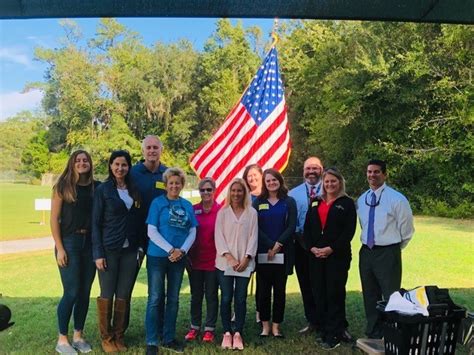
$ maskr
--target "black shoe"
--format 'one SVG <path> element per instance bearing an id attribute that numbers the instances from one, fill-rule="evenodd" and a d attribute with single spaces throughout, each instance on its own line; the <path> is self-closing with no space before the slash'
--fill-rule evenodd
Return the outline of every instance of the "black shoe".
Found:
<path id="1" fill-rule="evenodd" d="M 183 353 L 184 351 L 184 345 L 177 341 L 178 340 L 174 340 L 172 341 L 162 345 L 162 348 L 177 353 Z"/>
<path id="2" fill-rule="evenodd" d="M 346 329 L 342 332 L 341 337 L 341 341 L 347 343 L 353 343 L 354 341 L 354 339 L 347 329 Z"/>
<path id="3" fill-rule="evenodd" d="M 158 346 L 154 345 L 147 345 L 146 348 L 146 355 L 157 355 L 158 353 Z"/>
<path id="4" fill-rule="evenodd" d="M 339 341 L 334 339 L 335 340 L 332 340 L 325 342 L 321 344 L 322 349 L 327 350 L 332 350 L 340 346 L 340 342 Z"/>

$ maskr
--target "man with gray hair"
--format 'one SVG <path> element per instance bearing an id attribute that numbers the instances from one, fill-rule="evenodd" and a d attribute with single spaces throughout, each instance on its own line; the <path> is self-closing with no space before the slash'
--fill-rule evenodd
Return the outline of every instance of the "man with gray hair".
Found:
<path id="1" fill-rule="evenodd" d="M 163 175 L 167 168 L 160 161 L 161 156 L 163 149 L 163 145 L 158 136 L 152 135 L 147 135 L 142 142 L 142 149 L 143 159 L 132 167 L 131 172 L 132 181 L 140 193 L 141 199 L 141 206 L 144 210 L 144 216 L 148 215 L 149 208 L 153 199 L 165 193 L 165 187 L 163 181 Z M 137 268 L 135 278 L 136 279 L 140 270 L 142 262 L 147 251 L 139 248 L 137 259 Z M 128 326 L 130 313 L 126 314 L 125 330 Z M 145 234 L 143 237 L 146 241 L 145 245 L 148 245 L 148 238 Z M 130 294 L 129 300 L 132 299 Z M 128 306 L 128 311 L 131 309 Z"/>
<path id="2" fill-rule="evenodd" d="M 142 146 L 143 160 L 132 167 L 131 174 L 134 183 L 140 192 L 143 206 L 147 216 L 149 207 L 153 199 L 165 193 L 165 190 L 163 182 L 163 173 L 166 171 L 167 167 L 162 164 L 160 160 L 163 149 L 163 145 L 158 136 L 152 135 L 147 135 L 142 142 Z"/>

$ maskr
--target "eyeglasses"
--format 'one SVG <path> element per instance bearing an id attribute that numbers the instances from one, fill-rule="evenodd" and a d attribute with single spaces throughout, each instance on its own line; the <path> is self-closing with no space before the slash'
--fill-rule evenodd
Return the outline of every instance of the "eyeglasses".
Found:
<path id="1" fill-rule="evenodd" d="M 205 193 L 205 192 L 209 193 L 213 192 L 213 189 L 211 188 L 202 188 L 198 190 L 201 192 L 199 193 Z"/>

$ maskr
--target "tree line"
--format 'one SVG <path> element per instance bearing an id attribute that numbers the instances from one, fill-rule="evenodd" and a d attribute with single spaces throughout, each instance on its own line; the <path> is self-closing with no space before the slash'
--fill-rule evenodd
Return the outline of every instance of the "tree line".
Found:
<path id="1" fill-rule="evenodd" d="M 474 128 L 473 79 L 474 27 L 455 25 L 343 21 L 289 21 L 280 26 L 278 48 L 291 125 L 292 153 L 285 176 L 300 176 L 304 159 L 310 155 L 321 156 L 326 166 L 337 166 L 347 179 L 348 191 L 354 196 L 366 189 L 365 164 L 369 158 L 376 157 L 387 160 L 389 167 L 389 181 L 407 195 L 416 211 L 452 217 L 474 217 Z M 15 127 L 29 139 L 4 144 L 3 150 L 14 151 L 8 161 L 2 163 L 1 170 L 22 169 L 38 176 L 45 172 L 58 172 L 70 152 L 80 146 L 91 151 L 98 173 L 104 173 L 110 151 L 117 148 L 128 149 L 134 158 L 140 159 L 140 139 L 147 134 L 159 134 L 165 145 L 163 160 L 168 164 L 188 168 L 188 158 L 220 125 L 255 73 L 269 44 L 259 27 L 244 28 L 241 23 L 233 24 L 227 19 L 217 20 L 215 30 L 201 51 L 196 51 L 188 40 L 167 44 L 158 42 L 148 47 L 140 36 L 113 19 L 101 19 L 93 38 L 84 39 L 76 22 L 63 20 L 64 36 L 61 47 L 53 49 L 36 48 L 36 59 L 49 64 L 43 82 L 29 84 L 26 89 L 41 88 L 45 93 L 42 106 L 45 115 L 40 118 L 22 114 L 2 123 L 2 136 L 13 142 Z"/>

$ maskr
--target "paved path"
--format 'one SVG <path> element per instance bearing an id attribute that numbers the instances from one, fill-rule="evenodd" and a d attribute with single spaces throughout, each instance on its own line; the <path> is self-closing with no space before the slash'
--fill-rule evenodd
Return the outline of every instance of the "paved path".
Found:
<path id="1" fill-rule="evenodd" d="M 5 254 L 26 252 L 33 251 L 52 249 L 54 248 L 54 242 L 52 236 L 40 238 L 6 241 L 0 241 L 0 254 Z"/>

